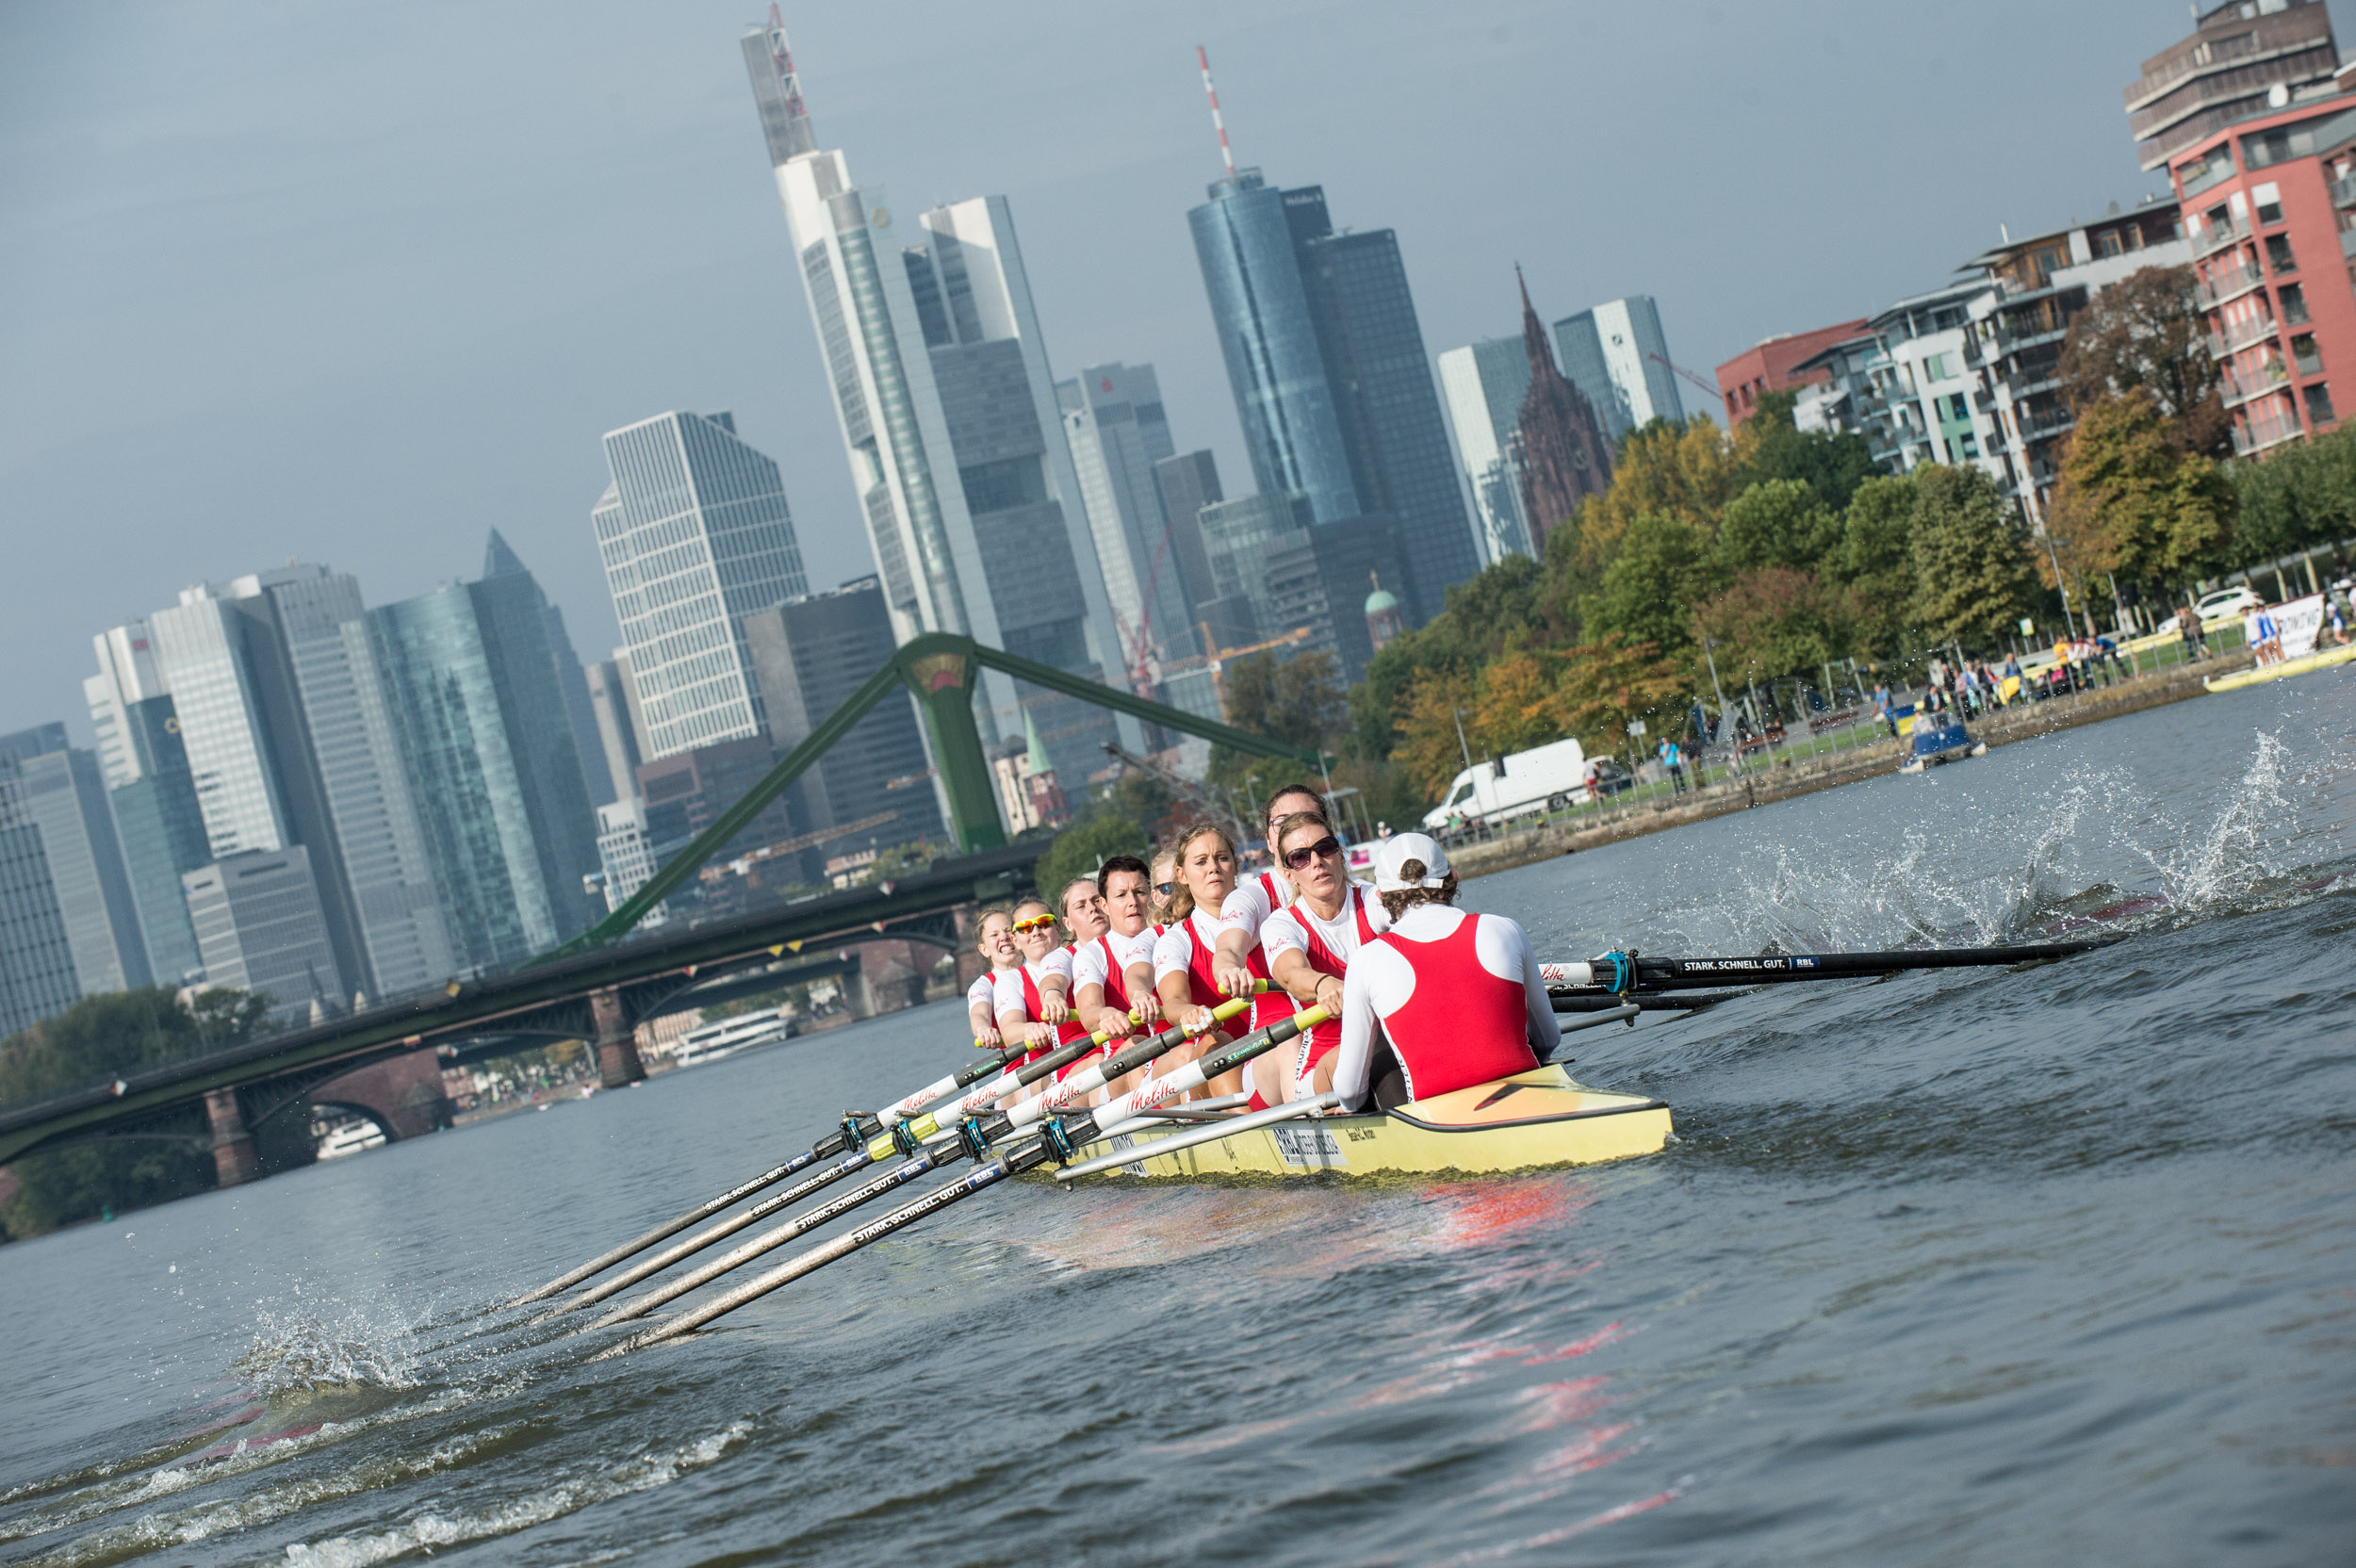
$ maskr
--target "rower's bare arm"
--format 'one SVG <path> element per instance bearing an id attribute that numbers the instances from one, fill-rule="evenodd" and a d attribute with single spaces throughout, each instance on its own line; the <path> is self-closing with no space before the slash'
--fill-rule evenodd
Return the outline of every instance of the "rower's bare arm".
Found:
<path id="1" fill-rule="evenodd" d="M 1323 978 L 1299 948 L 1288 948 L 1277 952 L 1268 962 L 1271 975 L 1293 999 L 1305 1005 L 1316 1003 L 1318 982 Z"/>
<path id="2" fill-rule="evenodd" d="M 1190 1033 L 1198 1032 L 1210 1021 L 1211 1008 L 1193 1004 L 1186 971 L 1172 971 L 1160 977 L 1155 987 L 1166 1018 L 1176 1021 Z"/>
<path id="3" fill-rule="evenodd" d="M 1150 962 L 1138 962 L 1128 965 L 1124 972 L 1127 994 L 1135 1000 L 1130 1017 L 1140 1025 L 1148 1025 L 1160 1021 L 1164 1016 L 1164 1008 L 1153 982 L 1152 968 Z"/>
<path id="4" fill-rule="evenodd" d="M 1246 958 L 1253 939 L 1249 932 L 1238 928 L 1220 931 L 1216 945 L 1212 966 L 1214 979 L 1223 993 L 1231 997 L 1252 995 L 1256 978 L 1251 972 Z"/>
<path id="5" fill-rule="evenodd" d="M 987 1004 L 977 1001 L 969 1005 L 969 1021 L 975 1043 L 987 1049 L 1000 1049 L 1002 1038 L 995 1020 L 991 1016 Z"/>
<path id="6" fill-rule="evenodd" d="M 1066 990 L 1067 983 L 1062 975 L 1051 973 L 1039 983 L 1042 1021 L 1051 1024 L 1060 1023 L 1072 1015 Z"/>
<path id="7" fill-rule="evenodd" d="M 1127 1034 L 1130 1022 L 1127 1014 L 1106 1007 L 1103 987 L 1093 981 L 1079 986 L 1074 1011 L 1079 1022 L 1093 1034 L 1102 1032 L 1110 1039 Z"/>

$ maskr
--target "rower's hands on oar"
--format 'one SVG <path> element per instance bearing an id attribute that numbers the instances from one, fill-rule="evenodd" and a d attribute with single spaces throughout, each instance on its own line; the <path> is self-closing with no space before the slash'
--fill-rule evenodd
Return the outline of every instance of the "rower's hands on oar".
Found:
<path id="1" fill-rule="evenodd" d="M 1245 965 L 1224 959 L 1223 956 L 1214 966 L 1214 978 L 1222 994 L 1232 997 L 1245 997 L 1252 995 L 1258 988 L 1258 977 L 1252 974 Z"/>
<path id="2" fill-rule="evenodd" d="M 986 1025 L 973 1038 L 973 1044 L 977 1050 L 995 1052 L 1003 1050 L 1003 1038 L 995 1025 Z"/>
<path id="3" fill-rule="evenodd" d="M 1146 1028 L 1163 1021 L 1164 1013 L 1157 995 L 1149 991 L 1140 995 L 1130 1010 L 1128 1017 L 1137 1027 Z"/>
<path id="4" fill-rule="evenodd" d="M 1038 1050 L 1053 1045 L 1056 1037 L 1056 1031 L 1053 1021 L 1036 1021 L 1025 1025 L 1023 1037 L 1032 1050 Z M 1042 1005 L 1042 1013 L 1046 1010 Z"/>
<path id="5" fill-rule="evenodd" d="M 1040 1006 L 1041 1021 L 1048 1024 L 1059 1024 L 1071 1017 L 1071 1010 L 1061 990 L 1051 988 L 1042 987 L 1040 992 Z"/>
<path id="6" fill-rule="evenodd" d="M 1179 1022 L 1182 1031 L 1189 1037 L 1198 1036 L 1212 1031 L 1219 1021 L 1213 1008 L 1206 1006 L 1195 1006 L 1181 1016 Z"/>

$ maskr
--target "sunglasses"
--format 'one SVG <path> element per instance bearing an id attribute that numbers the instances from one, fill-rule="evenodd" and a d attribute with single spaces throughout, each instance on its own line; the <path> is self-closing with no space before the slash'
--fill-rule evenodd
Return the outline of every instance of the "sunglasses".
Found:
<path id="1" fill-rule="evenodd" d="M 1314 859 L 1337 856 L 1342 852 L 1342 846 L 1336 836 L 1330 834 L 1310 845 L 1287 851 L 1284 856 L 1286 865 L 1296 871 L 1305 869 Z"/>
<path id="2" fill-rule="evenodd" d="M 1170 895 L 1175 890 L 1176 883 L 1172 882 L 1163 882 L 1154 885 L 1154 890 L 1158 895 L 1166 897 Z"/>
<path id="3" fill-rule="evenodd" d="M 1057 923 L 1053 915 L 1043 915 L 1027 920 L 1016 922 L 1011 927 L 1016 935 L 1025 935 L 1053 930 Z"/>

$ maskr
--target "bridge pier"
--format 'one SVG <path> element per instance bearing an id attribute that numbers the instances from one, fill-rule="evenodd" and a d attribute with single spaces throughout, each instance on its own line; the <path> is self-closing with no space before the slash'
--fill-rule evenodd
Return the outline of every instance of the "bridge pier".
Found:
<path id="1" fill-rule="evenodd" d="M 596 1045 L 602 1086 L 610 1089 L 643 1080 L 646 1074 L 636 1046 L 635 1031 L 628 1021 L 618 988 L 609 987 L 591 992 L 590 1000 L 597 1029 Z"/>
<path id="2" fill-rule="evenodd" d="M 254 1141 L 245 1123 L 237 1091 L 234 1086 L 206 1091 L 205 1103 L 211 1134 L 218 1185 L 227 1187 L 245 1184 L 257 1178 L 259 1167 Z"/>

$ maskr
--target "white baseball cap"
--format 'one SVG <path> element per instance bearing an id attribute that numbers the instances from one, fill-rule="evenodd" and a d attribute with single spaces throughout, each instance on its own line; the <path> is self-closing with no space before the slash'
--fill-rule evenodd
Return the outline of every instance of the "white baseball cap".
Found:
<path id="1" fill-rule="evenodd" d="M 1373 865 L 1375 887 L 1381 892 L 1400 891 L 1418 887 L 1436 890 L 1445 886 L 1449 868 L 1444 850 L 1432 837 L 1418 832 L 1406 832 L 1384 839 L 1374 847 Z M 1421 860 L 1426 872 L 1420 880 L 1410 880 L 1401 876 L 1400 868 L 1409 860 Z"/>

